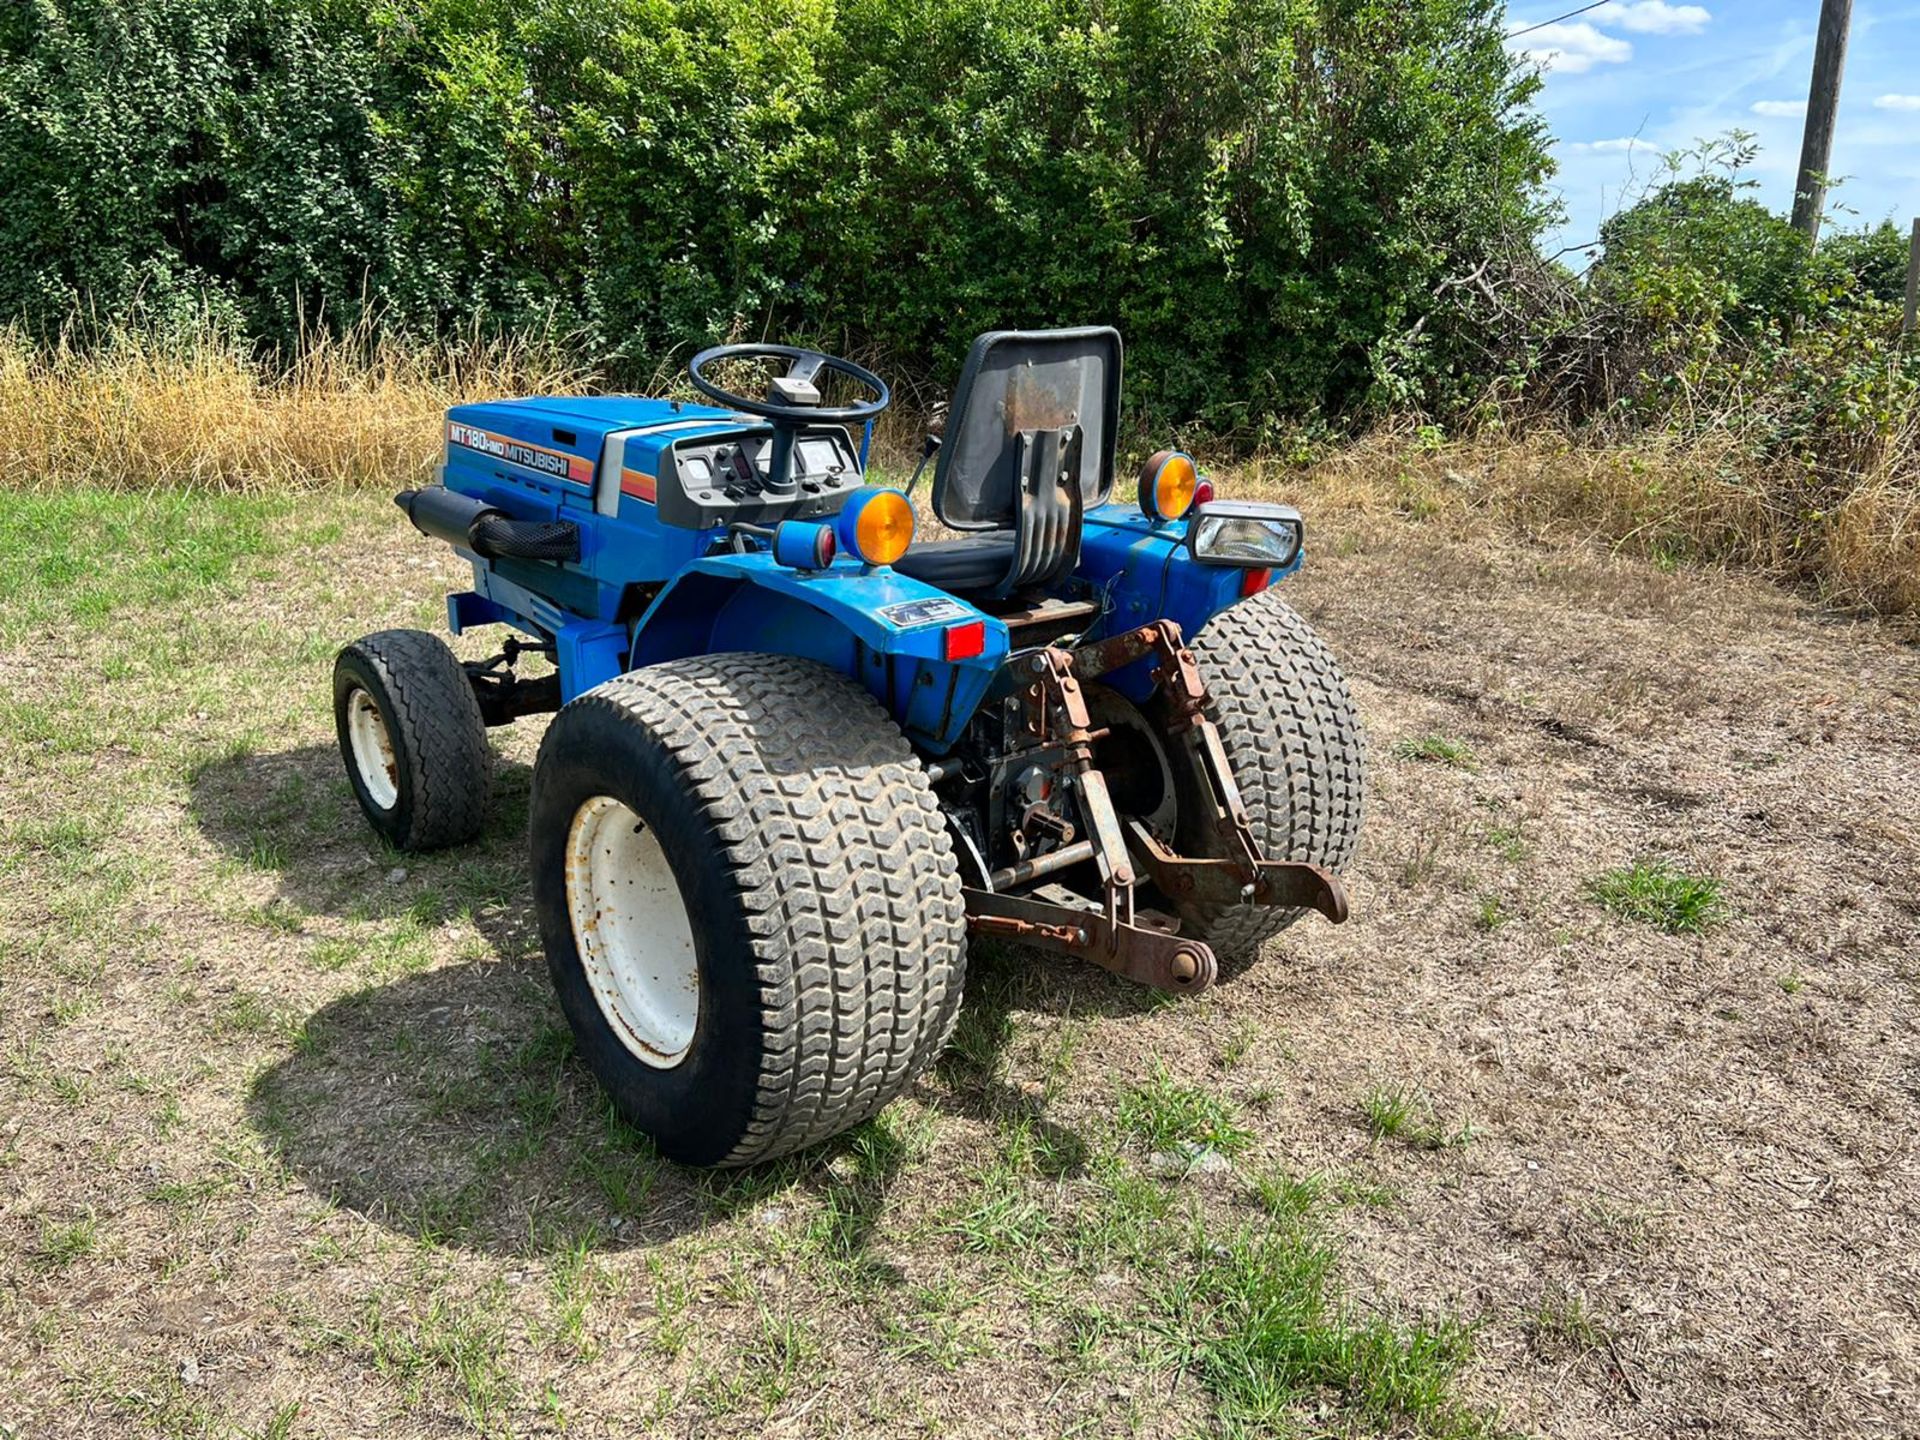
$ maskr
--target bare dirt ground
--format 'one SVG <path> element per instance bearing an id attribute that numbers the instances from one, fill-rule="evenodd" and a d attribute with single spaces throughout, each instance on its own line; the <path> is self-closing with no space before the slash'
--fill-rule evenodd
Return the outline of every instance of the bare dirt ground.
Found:
<path id="1" fill-rule="evenodd" d="M 536 723 L 504 738 L 494 832 L 475 848 L 422 859 L 381 851 L 353 810 L 333 745 L 326 675 L 334 647 L 362 630 L 434 622 L 454 570 L 378 497 L 208 504 L 130 528 L 84 497 L 31 512 L 7 541 L 0 617 L 0 1436 L 891 1435 L 1518 1432 L 1571 1437 L 1920 1435 L 1920 1190 L 1912 1117 L 1920 1092 L 1920 655 L 1879 625 L 1834 618 L 1765 585 L 1384 520 L 1327 518 L 1290 596 L 1344 660 L 1372 738 L 1370 811 L 1348 926 L 1296 925 L 1250 976 L 1183 1004 L 1017 951 L 981 955 L 956 1051 L 882 1120 L 827 1151 L 738 1177 L 696 1176 L 659 1163 L 608 1113 L 559 1024 L 527 913 L 520 838 Z M 1329 1314 L 1469 1339 L 1435 1374 L 1444 1403 L 1296 1377 L 1273 1405 L 1249 1388 L 1277 1365 L 1221 1288 L 1254 1226 L 1310 1215 L 1331 1267 Z M 1726 915 L 1699 934 L 1671 934 L 1602 908 L 1587 886 L 1609 869 L 1655 857 L 1722 884 Z M 1245 1137 L 1229 1171 L 1158 1179 L 1135 1115 L 1199 1104 Z"/>

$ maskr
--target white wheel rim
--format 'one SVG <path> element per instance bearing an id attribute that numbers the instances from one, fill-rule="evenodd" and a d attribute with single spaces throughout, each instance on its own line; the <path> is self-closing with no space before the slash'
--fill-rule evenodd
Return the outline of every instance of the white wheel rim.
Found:
<path id="1" fill-rule="evenodd" d="M 398 763 L 386 722 L 371 694 L 363 688 L 355 687 L 348 697 L 347 710 L 349 743 L 358 776 L 367 795 L 379 810 L 392 810 L 398 799 Z"/>
<path id="2" fill-rule="evenodd" d="M 690 1050 L 699 1013 L 700 985 L 690 917 L 674 876 L 655 834 L 626 804 L 605 795 L 590 798 L 575 812 L 568 838 L 565 883 L 574 939 L 588 982 L 603 1015 L 627 1049 L 647 1065 L 666 1070 L 679 1064 Z"/>

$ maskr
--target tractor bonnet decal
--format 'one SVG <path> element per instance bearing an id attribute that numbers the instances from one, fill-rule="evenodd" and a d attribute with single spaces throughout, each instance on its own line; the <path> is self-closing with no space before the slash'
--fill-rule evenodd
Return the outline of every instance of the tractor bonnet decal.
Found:
<path id="1" fill-rule="evenodd" d="M 594 467 L 591 461 L 559 451 L 543 448 L 459 422 L 450 422 L 448 426 L 449 442 L 547 475 L 585 485 L 592 484 Z"/>

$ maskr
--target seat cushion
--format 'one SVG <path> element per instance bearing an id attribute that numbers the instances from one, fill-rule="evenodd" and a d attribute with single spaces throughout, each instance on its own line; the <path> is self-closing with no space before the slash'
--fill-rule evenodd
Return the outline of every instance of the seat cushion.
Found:
<path id="1" fill-rule="evenodd" d="M 931 585 L 954 592 L 988 590 L 1006 579 L 1013 566 L 1016 541 L 1012 531 L 995 531 L 961 539 L 929 542 L 912 546 L 894 565 L 895 570 Z"/>

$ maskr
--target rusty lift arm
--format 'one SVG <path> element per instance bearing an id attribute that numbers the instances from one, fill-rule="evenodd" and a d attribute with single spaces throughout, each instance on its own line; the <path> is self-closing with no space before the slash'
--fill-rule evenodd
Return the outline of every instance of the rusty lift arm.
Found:
<path id="1" fill-rule="evenodd" d="M 1080 956 L 1135 981 L 1176 993 L 1197 993 L 1214 983 L 1218 963 L 1207 944 L 1178 934 L 1178 920 L 1135 905 L 1135 888 L 1143 875 L 1175 902 L 1314 908 L 1335 924 L 1347 919 L 1347 900 L 1338 879 L 1320 867 L 1261 856 L 1216 728 L 1206 715 L 1206 688 L 1173 620 L 1164 619 L 1074 651 L 1052 646 L 1034 652 L 1019 697 L 1027 738 L 1061 750 L 1085 838 L 993 875 L 990 889 L 969 888 L 965 891 L 971 930 Z M 1093 753 L 1097 732 L 1081 684 L 1147 658 L 1168 701 L 1169 740 L 1183 749 L 1197 776 L 1219 858 L 1188 858 L 1175 853 L 1138 821 L 1121 822 Z M 1011 886 L 1091 860 L 1104 893 L 1099 911 L 1004 893 Z"/>

